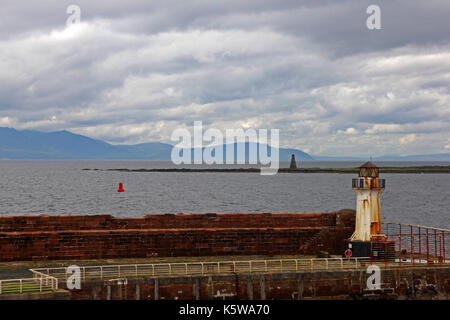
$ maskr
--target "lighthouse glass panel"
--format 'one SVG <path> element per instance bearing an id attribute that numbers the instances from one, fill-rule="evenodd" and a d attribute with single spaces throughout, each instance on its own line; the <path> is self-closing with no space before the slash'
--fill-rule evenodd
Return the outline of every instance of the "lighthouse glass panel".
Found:
<path id="1" fill-rule="evenodd" d="M 360 175 L 358 176 L 362 177 L 366 177 L 368 176 L 368 172 L 367 172 L 366 168 L 360 168 Z"/>
<path id="2" fill-rule="evenodd" d="M 378 168 L 372 168 L 368 169 L 370 170 L 370 176 L 374 178 L 378 177 Z"/>

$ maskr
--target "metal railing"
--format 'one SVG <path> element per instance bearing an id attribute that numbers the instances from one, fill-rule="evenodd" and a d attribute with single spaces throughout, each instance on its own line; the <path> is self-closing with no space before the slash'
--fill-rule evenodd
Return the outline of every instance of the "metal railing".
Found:
<path id="1" fill-rule="evenodd" d="M 378 185 L 372 184 L 374 181 L 365 180 L 364 178 L 353 178 L 352 181 L 352 188 L 362 189 L 369 188 L 380 188 L 384 189 L 386 185 L 386 180 L 384 179 L 378 179 Z"/>
<path id="2" fill-rule="evenodd" d="M 15 279 L 8 279 L 0 280 L 0 294 L 12 294 L 16 293 L 20 294 L 24 293 L 33 292 L 56 291 L 58 288 L 58 280 L 54 277 L 37 272 L 33 278 Z"/>
<path id="3" fill-rule="evenodd" d="M 395 244 L 395 253 L 397 261 L 401 263 L 404 261 L 411 261 L 414 265 L 416 262 L 429 264 L 434 263 L 448 263 L 450 256 L 450 229 L 429 227 L 411 224 L 395 223 L 382 223 L 382 231 L 387 237 L 387 241 L 393 241 Z"/>
<path id="4" fill-rule="evenodd" d="M 214 275 L 261 273 L 305 272 L 327 271 L 358 270 L 365 269 L 370 263 L 370 257 L 366 258 L 325 258 L 303 259 L 261 260 L 237 261 L 200 262 L 178 263 L 144 264 L 122 265 L 80 266 L 80 273 L 81 281 L 141 277 L 162 277 L 185 276 Z M 67 280 L 71 273 L 67 273 L 67 267 L 50 268 L 30 269 L 33 273 L 42 273 L 56 278 L 62 280 Z"/>
<path id="5" fill-rule="evenodd" d="M 33 279 L 46 287 L 47 287 L 54 291 L 58 290 L 58 279 L 55 277 L 45 273 L 31 269 L 30 270 L 33 274 Z"/>

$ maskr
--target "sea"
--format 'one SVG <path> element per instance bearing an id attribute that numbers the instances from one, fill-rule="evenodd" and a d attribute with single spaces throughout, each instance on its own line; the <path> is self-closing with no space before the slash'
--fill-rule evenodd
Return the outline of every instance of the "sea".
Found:
<path id="1" fill-rule="evenodd" d="M 108 214 L 118 217 L 141 217 L 149 214 L 162 213 L 241 213 L 260 212 L 287 213 L 326 212 L 355 207 L 356 195 L 350 186 L 355 174 L 329 173 L 280 173 L 270 176 L 265 176 L 258 173 L 178 172 L 128 172 L 106 171 L 104 169 L 199 168 L 215 168 L 207 165 L 195 166 L 191 165 L 177 166 L 169 161 L 99 161 L 0 160 L 0 216 L 23 215 L 64 215 L 87 214 Z M 376 161 L 381 171 L 380 176 L 386 180 L 386 187 L 381 198 L 381 208 L 382 220 L 386 222 L 401 222 L 435 227 L 450 228 L 450 174 L 383 174 L 382 166 L 450 165 L 450 162 L 413 162 Z M 359 167 L 360 161 L 297 161 L 298 167 L 339 168 Z M 119 182 L 122 182 L 126 191 L 122 193 L 117 192 Z M 226 165 L 230 168 L 252 167 L 251 165 Z M 288 167 L 290 162 L 281 162 L 279 167 Z"/>

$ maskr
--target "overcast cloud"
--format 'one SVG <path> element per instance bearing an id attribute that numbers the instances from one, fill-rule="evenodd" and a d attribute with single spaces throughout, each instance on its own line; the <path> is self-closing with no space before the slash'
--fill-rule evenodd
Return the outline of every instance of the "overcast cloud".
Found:
<path id="1" fill-rule="evenodd" d="M 105 1 L 62 1 L 58 0 L 22 1 L 0 0 L 0 126 L 48 131 L 65 129 L 113 143 L 169 142 L 172 131 L 179 127 L 192 127 L 194 120 L 202 120 L 205 128 L 280 128 L 281 146 L 298 148 L 316 155 L 349 155 L 418 154 L 450 152 L 450 1 L 383 0 L 295 1 Z M 380 5 L 382 30 L 366 29 L 366 8 L 372 4 Z M 66 28 L 67 8 L 71 3 L 81 7 L 81 23 Z"/>

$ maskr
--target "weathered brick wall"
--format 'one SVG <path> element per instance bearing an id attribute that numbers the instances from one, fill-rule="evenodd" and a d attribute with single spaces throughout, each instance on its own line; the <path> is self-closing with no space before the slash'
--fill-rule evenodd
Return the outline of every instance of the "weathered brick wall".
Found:
<path id="1" fill-rule="evenodd" d="M 336 212 L 330 213 L 303 213 L 299 214 L 285 213 L 245 213 L 223 214 L 210 213 L 196 214 L 153 214 L 140 218 L 116 218 L 110 215 L 79 215 L 57 216 L 20 216 L 0 217 L 0 232 L 49 231 L 78 230 L 106 230 L 129 229 L 169 229 L 200 228 L 228 228 L 241 227 L 245 228 L 258 227 L 291 227 L 314 226 L 336 226 Z"/>
<path id="2" fill-rule="evenodd" d="M 107 215 L 0 217 L 0 261 L 30 260 L 114 258 L 164 256 L 247 255 L 259 254 L 264 255 L 315 253 L 320 250 L 339 254 L 343 249 L 343 240 L 350 236 L 354 228 L 354 213 L 335 213 L 295 214 L 205 214 L 149 215 L 142 218 L 117 218 Z"/>

